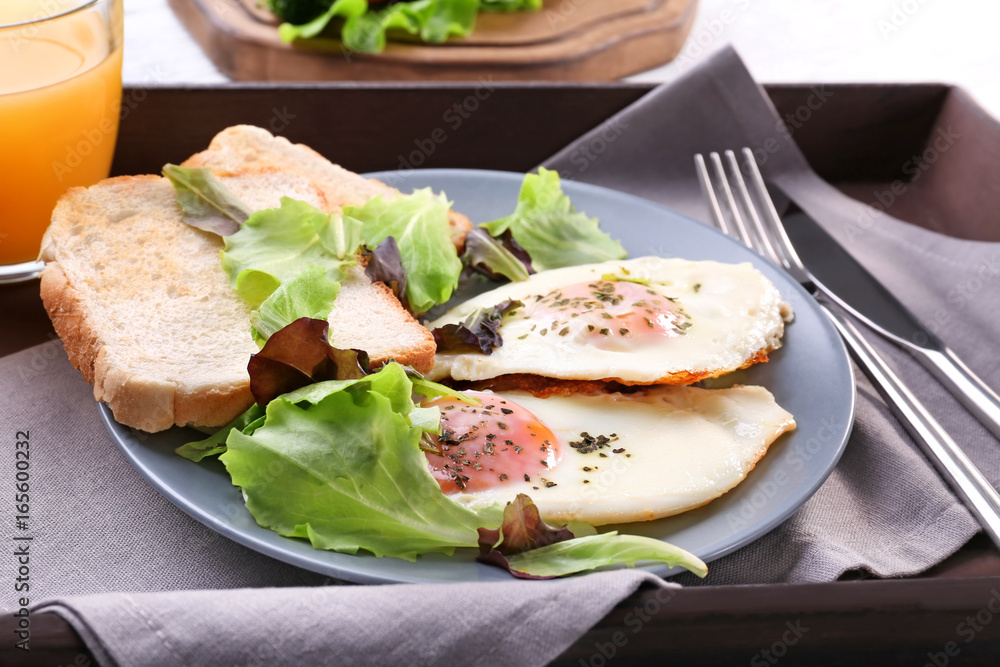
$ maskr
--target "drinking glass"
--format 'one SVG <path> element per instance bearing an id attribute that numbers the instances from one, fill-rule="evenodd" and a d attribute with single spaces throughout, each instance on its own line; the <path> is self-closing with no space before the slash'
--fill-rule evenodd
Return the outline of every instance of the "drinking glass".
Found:
<path id="1" fill-rule="evenodd" d="M 70 187 L 91 185 L 108 176 L 117 135 L 121 96 L 123 0 L 0 0 L 0 283 L 29 279 L 42 267 L 37 260 L 41 239 L 58 198 Z"/>

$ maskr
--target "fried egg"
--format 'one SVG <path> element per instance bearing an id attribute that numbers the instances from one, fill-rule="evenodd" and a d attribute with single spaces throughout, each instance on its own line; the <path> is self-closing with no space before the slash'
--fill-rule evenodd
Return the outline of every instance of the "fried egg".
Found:
<path id="1" fill-rule="evenodd" d="M 779 347 L 786 320 L 790 320 L 791 310 L 772 283 L 749 263 L 736 264 L 647 257 L 547 270 L 521 282 L 508 284 L 468 300 L 428 325 L 431 329 L 461 321 L 477 311 L 513 299 L 524 303 L 503 318 L 499 331 L 503 344 L 487 355 L 477 351 L 445 351 L 438 354 L 430 379 L 481 380 L 518 373 L 570 380 L 613 380 L 626 384 L 688 384 L 767 360 L 767 353 Z"/>
<path id="2" fill-rule="evenodd" d="M 795 428 L 793 416 L 777 405 L 770 393 L 762 387 L 743 386 L 714 390 L 676 386 L 656 386 L 629 393 L 608 393 L 538 398 L 527 392 L 466 392 L 483 402 L 476 407 L 449 397 L 431 401 L 442 413 L 442 433 L 434 438 L 438 451 L 426 453 L 431 472 L 445 493 L 473 509 L 511 501 L 521 492 L 531 497 L 543 518 L 554 522 L 583 521 L 596 525 L 651 520 L 694 509 L 724 494 L 742 481 L 778 436 Z"/>

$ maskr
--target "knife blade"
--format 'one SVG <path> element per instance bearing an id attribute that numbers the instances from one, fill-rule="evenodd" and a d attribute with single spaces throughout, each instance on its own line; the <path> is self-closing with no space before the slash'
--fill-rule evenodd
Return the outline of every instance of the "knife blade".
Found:
<path id="1" fill-rule="evenodd" d="M 936 350 L 944 345 L 922 322 L 810 216 L 793 205 L 789 212 L 782 216 L 788 236 L 806 267 L 817 278 L 847 307 L 855 311 L 882 334 L 902 344 L 907 343 Z"/>
<path id="2" fill-rule="evenodd" d="M 908 351 L 923 365 L 985 426 L 1000 440 L 1000 397 L 902 303 L 809 215 L 796 207 L 793 201 L 791 210 L 782 217 L 786 231 L 802 262 L 811 274 L 828 289 L 839 304 L 872 328 Z"/>

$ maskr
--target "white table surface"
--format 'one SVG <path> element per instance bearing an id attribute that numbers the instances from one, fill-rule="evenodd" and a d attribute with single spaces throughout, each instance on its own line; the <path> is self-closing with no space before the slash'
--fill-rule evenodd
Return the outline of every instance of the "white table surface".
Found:
<path id="1" fill-rule="evenodd" d="M 726 43 L 736 46 L 754 76 L 761 82 L 945 82 L 962 86 L 996 117 L 1000 118 L 1000 48 L 996 31 L 1000 21 L 1000 3 L 995 0 L 700 0 L 698 17 L 680 58 L 664 66 L 629 78 L 633 81 L 663 81 L 671 79 Z M 164 0 L 125 0 L 125 59 L 123 77 L 127 84 L 223 83 L 230 80 L 218 71 L 182 26 Z"/>

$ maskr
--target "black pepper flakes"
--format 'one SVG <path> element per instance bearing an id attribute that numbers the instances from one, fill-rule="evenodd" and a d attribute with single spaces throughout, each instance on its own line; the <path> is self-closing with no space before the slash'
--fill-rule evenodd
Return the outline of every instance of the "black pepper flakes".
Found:
<path id="1" fill-rule="evenodd" d="M 578 453 L 585 454 L 590 453 L 608 446 L 610 442 L 612 442 L 617 439 L 616 434 L 611 434 L 611 436 L 599 435 L 595 437 L 587 432 L 581 432 L 579 441 L 570 442 L 570 447 L 574 448 Z"/>
<path id="2" fill-rule="evenodd" d="M 510 409 L 505 408 L 501 408 L 501 412 L 506 415 L 512 414 L 514 411 Z"/>
<path id="3" fill-rule="evenodd" d="M 630 331 L 626 328 L 619 328 L 619 334 L 623 336 L 627 335 Z"/>

